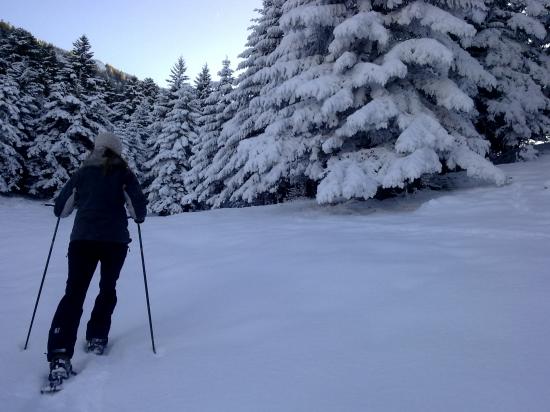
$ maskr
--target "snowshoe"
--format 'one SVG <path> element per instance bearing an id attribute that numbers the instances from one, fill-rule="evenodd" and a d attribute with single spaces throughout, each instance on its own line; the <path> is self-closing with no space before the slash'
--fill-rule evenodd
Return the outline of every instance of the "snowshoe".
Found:
<path id="1" fill-rule="evenodd" d="M 48 383 L 42 388 L 41 393 L 52 393 L 57 392 L 63 389 L 63 381 L 67 379 L 76 374 L 73 370 L 71 364 L 70 359 L 63 357 L 58 357 L 50 362 L 50 372 L 48 378 Z"/>
<path id="2" fill-rule="evenodd" d="M 107 339 L 101 338 L 94 338 L 92 339 L 87 341 L 87 346 L 86 348 L 87 352 L 91 352 L 97 355 L 103 355 L 105 351 L 107 344 Z"/>

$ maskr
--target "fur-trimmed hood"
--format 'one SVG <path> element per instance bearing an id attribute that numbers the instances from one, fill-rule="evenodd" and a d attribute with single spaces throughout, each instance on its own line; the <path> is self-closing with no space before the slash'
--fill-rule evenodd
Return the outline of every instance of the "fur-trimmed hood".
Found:
<path id="1" fill-rule="evenodd" d="M 113 133 L 105 131 L 101 131 L 95 138 L 94 145 L 95 149 L 107 148 L 115 152 L 118 156 L 122 155 L 123 146 L 121 141 L 119 137 Z"/>
<path id="2" fill-rule="evenodd" d="M 94 149 L 91 153 L 84 161 L 82 165 L 83 167 L 88 166 L 101 166 L 105 165 L 108 159 L 105 155 L 106 148 L 102 147 L 99 147 Z M 118 157 L 109 158 L 113 166 L 124 166 L 124 162 Z"/>

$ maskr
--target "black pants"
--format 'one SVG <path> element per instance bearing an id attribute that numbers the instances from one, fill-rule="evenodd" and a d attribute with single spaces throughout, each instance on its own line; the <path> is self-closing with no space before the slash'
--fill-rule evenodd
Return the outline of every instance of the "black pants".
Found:
<path id="1" fill-rule="evenodd" d="M 61 300 L 55 313 L 49 333 L 48 346 L 48 360 L 51 361 L 56 355 L 73 356 L 78 329 L 83 310 L 83 305 L 88 288 L 98 263 L 101 262 L 99 292 L 89 321 L 87 325 L 86 339 L 99 338 L 107 339 L 111 324 L 111 317 L 116 305 L 117 299 L 115 287 L 127 253 L 127 245 L 123 243 L 98 241 L 75 240 L 70 242 L 68 254 L 68 277 L 65 294 Z"/>

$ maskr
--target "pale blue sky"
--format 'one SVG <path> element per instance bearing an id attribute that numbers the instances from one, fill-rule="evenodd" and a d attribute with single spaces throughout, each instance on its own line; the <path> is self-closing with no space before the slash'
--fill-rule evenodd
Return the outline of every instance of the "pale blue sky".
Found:
<path id="1" fill-rule="evenodd" d="M 170 69 L 180 55 L 186 60 L 190 77 L 194 79 L 204 63 L 208 63 L 213 75 L 221 68 L 221 62 L 226 55 L 231 59 L 233 69 L 237 64 L 237 55 L 243 51 L 248 33 L 247 29 L 251 24 L 250 19 L 258 14 L 253 10 L 261 6 L 262 0 L 90 0 L 1 0 L 0 19 L 28 30 L 40 39 L 69 50 L 73 42 L 83 33 L 89 37 L 95 57 L 141 79 L 151 77 L 160 85 L 164 85 Z"/>

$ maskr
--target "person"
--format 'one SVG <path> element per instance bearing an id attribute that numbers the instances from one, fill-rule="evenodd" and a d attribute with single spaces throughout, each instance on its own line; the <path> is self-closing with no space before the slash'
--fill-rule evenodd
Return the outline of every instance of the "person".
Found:
<path id="1" fill-rule="evenodd" d="M 70 179 L 61 190 L 55 201 L 54 212 L 57 217 L 68 217 L 76 207 L 77 211 L 72 231 L 68 251 L 68 276 L 65 293 L 58 305 L 50 327 L 47 348 L 47 358 L 50 364 L 50 380 L 60 383 L 73 373 L 71 362 L 86 294 L 97 265 L 101 262 L 99 290 L 86 331 L 87 349 L 101 355 L 108 342 L 108 337 L 111 324 L 111 317 L 117 302 L 116 283 L 125 260 L 130 241 L 125 204 L 129 214 L 139 224 L 145 220 L 147 201 L 135 176 L 121 157 L 122 143 L 117 136 L 109 132 L 101 132 L 96 137 L 93 150 L 82 166 Z"/>

